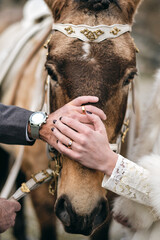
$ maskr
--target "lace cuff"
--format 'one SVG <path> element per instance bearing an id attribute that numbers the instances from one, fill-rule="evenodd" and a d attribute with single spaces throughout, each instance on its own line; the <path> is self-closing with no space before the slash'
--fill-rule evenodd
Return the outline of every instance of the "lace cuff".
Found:
<path id="1" fill-rule="evenodd" d="M 117 194 L 125 197 L 140 203 L 143 204 L 150 206 L 149 192 L 150 192 L 148 181 L 149 177 L 149 171 L 129 160 L 119 155 L 116 165 L 110 177 L 108 177 L 105 175 L 101 186 Z"/>

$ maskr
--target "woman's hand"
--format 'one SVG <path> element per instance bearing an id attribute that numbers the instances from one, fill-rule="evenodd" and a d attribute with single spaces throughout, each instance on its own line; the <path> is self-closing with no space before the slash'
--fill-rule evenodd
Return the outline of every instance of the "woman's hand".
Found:
<path id="1" fill-rule="evenodd" d="M 86 111 L 87 122 L 93 123 L 94 129 L 92 129 L 86 125 L 80 122 L 75 119 L 67 117 L 63 117 L 55 123 L 55 127 L 53 133 L 55 137 L 59 140 L 57 144 L 60 152 L 77 161 L 86 167 L 102 171 L 108 175 L 111 175 L 119 156 L 110 149 L 107 135 L 105 127 L 100 118 L 96 115 L 91 113 L 92 112 Z"/>
<path id="2" fill-rule="evenodd" d="M 47 120 L 47 123 L 42 125 L 42 127 L 40 130 L 40 138 L 45 141 L 49 143 L 51 146 L 55 148 L 59 151 L 57 144 L 56 145 L 57 138 L 53 135 L 51 130 L 54 126 L 55 120 L 59 119 L 62 116 L 66 116 L 76 120 L 82 123 L 89 124 L 90 122 L 86 114 L 83 114 L 81 105 L 88 104 L 84 107 L 89 111 L 91 111 L 98 116 L 103 120 L 107 119 L 106 118 L 106 116 L 102 110 L 98 108 L 86 103 L 95 103 L 99 101 L 98 97 L 92 96 L 81 96 L 68 103 L 59 109 L 54 112 L 50 114 Z"/>

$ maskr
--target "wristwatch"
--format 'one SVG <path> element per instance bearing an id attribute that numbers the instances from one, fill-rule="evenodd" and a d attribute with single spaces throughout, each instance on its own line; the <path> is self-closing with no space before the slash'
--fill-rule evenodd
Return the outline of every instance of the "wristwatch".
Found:
<path id="1" fill-rule="evenodd" d="M 45 112 L 37 111 L 39 112 L 35 112 L 30 116 L 29 121 L 31 132 L 31 137 L 34 139 L 39 139 L 39 131 L 43 123 L 44 124 L 45 124 L 48 117 L 48 116 Z"/>

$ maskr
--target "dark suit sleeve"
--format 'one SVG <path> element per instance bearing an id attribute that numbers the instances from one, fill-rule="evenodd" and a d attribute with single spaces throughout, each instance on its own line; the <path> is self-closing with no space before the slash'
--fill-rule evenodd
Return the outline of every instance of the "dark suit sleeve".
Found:
<path id="1" fill-rule="evenodd" d="M 0 103 L 0 143 L 10 144 L 25 145 L 33 145 L 34 141 L 32 142 L 28 142 L 26 138 L 26 129 L 30 115 L 32 114 L 32 112 L 15 106 L 7 106 Z"/>

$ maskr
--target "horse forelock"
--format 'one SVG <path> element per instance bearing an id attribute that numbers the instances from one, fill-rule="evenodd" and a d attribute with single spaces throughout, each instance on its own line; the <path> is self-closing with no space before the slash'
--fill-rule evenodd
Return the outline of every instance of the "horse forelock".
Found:
<path id="1" fill-rule="evenodd" d="M 48 5 L 51 9 L 55 8 L 60 12 L 63 8 L 64 7 L 69 5 L 70 4 L 76 3 L 81 8 L 89 8 L 87 9 L 97 11 L 101 10 L 108 9 L 111 3 L 112 4 L 113 4 L 120 8 L 119 0 L 60 0 L 62 1 L 57 0 L 53 1 L 54 0 L 45 0 Z"/>
<path id="2" fill-rule="evenodd" d="M 89 1 L 83 0 L 74 0 L 74 2 L 78 3 L 80 8 L 86 8 L 90 10 L 99 11 L 104 10 L 109 8 L 110 4 L 114 4 L 120 8 L 118 0 L 87 0 Z"/>
<path id="3" fill-rule="evenodd" d="M 122 23 L 128 23 L 132 24 L 133 22 L 133 18 L 137 8 L 142 0 L 89 0 L 60 0 L 62 1 L 56 0 L 45 0 L 52 12 L 55 21 L 63 20 L 60 18 L 62 17 L 64 21 L 64 19 L 73 13 L 77 10 L 81 10 L 86 13 L 90 15 L 95 15 L 95 16 L 100 13 L 105 13 L 103 14 L 108 15 L 111 17 L 117 18 L 120 24 L 122 19 Z"/>

